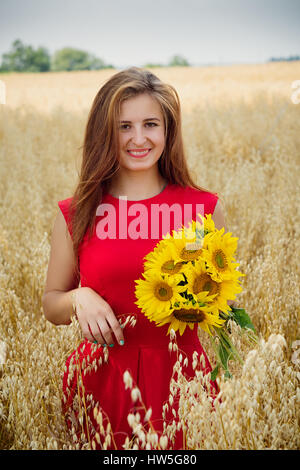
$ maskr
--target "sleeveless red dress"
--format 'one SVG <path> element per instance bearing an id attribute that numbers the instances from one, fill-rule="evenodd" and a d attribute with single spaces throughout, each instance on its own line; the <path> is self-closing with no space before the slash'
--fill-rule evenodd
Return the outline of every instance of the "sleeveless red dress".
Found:
<path id="1" fill-rule="evenodd" d="M 169 183 L 162 192 L 152 198 L 136 201 L 116 198 L 106 192 L 98 207 L 94 235 L 89 241 L 86 234 L 79 248 L 79 258 L 81 287 L 88 286 L 93 289 L 108 302 L 116 316 L 127 314 L 136 314 L 136 323 L 135 327 L 125 326 L 124 331 L 125 344 L 121 346 L 116 341 L 114 347 L 108 348 L 108 361 L 104 362 L 104 349 L 86 340 L 67 358 L 63 382 L 63 409 L 69 426 L 74 426 L 78 435 L 83 433 L 87 440 L 93 440 L 97 448 L 102 448 L 103 439 L 93 413 L 95 402 L 108 418 L 111 425 L 113 439 L 108 444 L 107 449 L 121 449 L 127 435 L 131 439 L 132 429 L 127 422 L 128 413 L 138 410 L 143 425 L 147 426 L 143 419 L 144 411 L 139 402 L 133 403 L 130 389 L 125 387 L 123 376 L 126 369 L 130 372 L 134 383 L 139 389 L 146 409 L 151 407 L 152 411 L 150 419 L 153 427 L 160 435 L 163 430 L 162 407 L 169 399 L 170 381 L 178 353 L 169 351 L 170 336 L 166 334 L 169 325 L 158 327 L 147 319 L 135 303 L 135 280 L 142 278 L 144 258 L 154 248 L 164 235 L 177 229 L 183 224 L 188 226 L 188 221 L 195 220 L 197 213 L 213 214 L 218 198 L 217 194 Z M 176 333 L 176 341 L 183 358 L 188 357 L 188 365 L 182 369 L 187 378 L 194 376 L 195 372 L 192 366 L 194 350 L 205 357 L 205 367 L 201 367 L 205 374 L 211 371 L 211 366 L 198 338 L 196 324 L 194 329 L 186 328 L 182 336 Z M 158 223 L 151 222 L 151 208 L 170 208 L 170 226 L 162 216 Z M 129 232 L 130 223 L 140 215 L 140 210 L 147 211 L 147 217 L 143 219 L 143 228 L 135 226 L 135 233 L 140 230 L 142 238 L 134 238 L 133 231 Z M 69 213 L 70 198 L 58 202 L 72 235 Z M 181 432 L 177 432 L 175 441 L 169 442 L 168 449 L 184 449 Z M 108 210 L 116 223 L 110 225 L 109 238 L 104 239 L 104 217 L 107 221 Z M 212 381 L 210 393 L 214 395 L 218 392 L 218 386 Z M 182 219 L 173 216 L 172 208 L 182 212 Z M 177 422 L 169 408 L 169 414 L 164 419 Z M 84 408 L 83 421 L 78 420 L 78 410 Z M 176 402 L 172 406 L 177 414 Z"/>

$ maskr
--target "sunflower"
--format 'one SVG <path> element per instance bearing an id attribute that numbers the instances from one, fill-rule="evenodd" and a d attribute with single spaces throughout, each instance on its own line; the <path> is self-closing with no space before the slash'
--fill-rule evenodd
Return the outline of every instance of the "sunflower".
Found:
<path id="1" fill-rule="evenodd" d="M 186 285 L 178 285 L 183 279 L 182 274 L 175 274 L 171 276 L 159 272 L 155 273 L 152 271 L 143 273 L 144 279 L 136 280 L 135 294 L 137 299 L 136 304 L 150 320 L 154 317 L 158 317 L 165 316 L 169 311 L 173 303 L 180 302 L 183 298 L 180 293 L 184 292 L 186 289 Z"/>
<path id="2" fill-rule="evenodd" d="M 160 240 L 154 248 L 152 252 L 153 252 L 157 253 L 161 251 L 167 246 L 168 246 L 169 240 L 170 239 L 163 239 L 161 240 Z M 172 237 L 169 235 L 168 233 L 169 237 Z"/>
<path id="3" fill-rule="evenodd" d="M 219 315 L 214 312 L 207 306 L 201 306 L 198 302 L 194 303 L 190 301 L 182 301 L 178 306 L 174 307 L 168 316 L 156 321 L 157 326 L 162 326 L 165 324 L 170 323 L 170 325 L 167 334 L 169 334 L 172 328 L 175 331 L 179 330 L 180 335 L 182 335 L 188 325 L 192 330 L 196 322 L 205 332 L 206 330 L 211 336 L 211 328 L 214 326 L 221 327 L 225 320 L 220 319 Z"/>
<path id="4" fill-rule="evenodd" d="M 184 229 L 189 235 L 187 236 L 191 237 L 192 235 L 195 237 L 195 241 L 205 247 L 205 241 L 208 235 L 210 235 L 216 232 L 215 224 L 212 218 L 211 219 L 211 214 L 207 214 L 203 217 L 200 212 L 197 215 L 200 220 L 194 220 L 188 223 L 188 227 Z"/>
<path id="5" fill-rule="evenodd" d="M 204 236 L 208 234 L 209 233 L 214 233 L 216 230 L 214 222 L 212 218 L 211 214 L 207 214 L 203 217 L 200 212 L 197 215 L 201 221 L 202 222 L 201 224 L 204 231 Z M 194 224 L 199 222 L 197 222 L 193 221 Z"/>
<path id="6" fill-rule="evenodd" d="M 201 220 L 201 222 L 192 220 L 192 222 L 189 222 L 187 227 L 183 225 L 179 230 L 173 232 L 173 238 L 168 233 L 166 237 L 172 242 L 173 254 L 177 261 L 183 261 L 188 262 L 197 259 L 201 254 L 202 249 L 206 247 L 209 236 L 216 232 L 214 221 L 211 219 L 211 214 L 207 214 L 204 218 L 199 212 L 198 216 Z"/>
<path id="7" fill-rule="evenodd" d="M 222 229 L 210 235 L 207 239 L 207 243 L 205 249 L 202 250 L 202 259 L 206 262 L 208 270 L 212 279 L 218 282 L 225 280 L 230 280 L 236 276 L 234 273 L 235 269 L 240 264 L 234 262 L 235 260 L 233 256 L 237 247 L 237 237 L 232 237 L 230 232 L 224 233 L 224 226 Z M 244 274 L 239 273 L 239 277 Z"/>
<path id="8" fill-rule="evenodd" d="M 178 262 L 174 259 L 172 251 L 170 247 L 170 243 L 166 243 L 163 245 L 161 245 L 151 252 L 144 257 L 145 260 L 144 267 L 145 272 L 152 273 L 165 273 L 170 275 L 177 274 L 181 269 L 184 263 Z"/>
<path id="9" fill-rule="evenodd" d="M 195 232 L 190 228 L 183 227 L 174 234 L 174 238 L 170 239 L 170 249 L 172 252 L 173 259 L 177 262 L 186 262 L 191 261 L 197 259 L 201 255 L 202 249 L 202 241 L 197 237 Z"/>
<path id="10" fill-rule="evenodd" d="M 205 262 L 200 258 L 194 264 L 190 263 L 184 267 L 182 271 L 185 275 L 187 280 L 187 288 L 197 300 L 201 300 L 201 298 L 203 291 L 207 292 L 209 296 L 215 296 L 209 303 L 209 306 L 225 312 L 230 309 L 227 303 L 227 300 L 235 300 L 235 294 L 241 292 L 242 289 L 237 278 L 239 274 L 236 270 L 233 274 L 234 279 L 225 281 L 218 282 L 213 279 L 212 278 L 207 270 Z"/>
<path id="11" fill-rule="evenodd" d="M 176 230 L 172 230 L 172 236 L 169 232 L 164 235 L 162 240 L 160 240 L 159 244 L 164 243 L 170 241 L 171 241 L 174 239 L 181 238 L 181 232 L 184 227 L 183 224 L 179 229 Z"/>

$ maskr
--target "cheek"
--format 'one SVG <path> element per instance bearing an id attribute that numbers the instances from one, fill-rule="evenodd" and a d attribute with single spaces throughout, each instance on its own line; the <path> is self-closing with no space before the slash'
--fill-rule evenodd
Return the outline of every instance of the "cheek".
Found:
<path id="1" fill-rule="evenodd" d="M 126 143 L 126 139 L 124 135 L 122 134 L 121 135 L 120 134 L 118 139 L 119 145 L 119 147 L 122 148 Z"/>
<path id="2" fill-rule="evenodd" d="M 162 147 L 166 146 L 165 145 L 165 137 L 163 131 L 159 130 L 155 135 L 155 140 L 156 144 Z"/>

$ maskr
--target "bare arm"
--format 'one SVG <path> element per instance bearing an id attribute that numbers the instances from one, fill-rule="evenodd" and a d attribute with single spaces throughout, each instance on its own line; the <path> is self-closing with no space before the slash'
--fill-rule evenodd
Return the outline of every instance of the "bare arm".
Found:
<path id="1" fill-rule="evenodd" d="M 50 257 L 47 274 L 46 284 L 42 300 L 42 303 L 45 316 L 48 320 L 57 325 L 64 324 L 69 324 L 72 312 L 72 300 L 71 293 L 77 290 L 79 283 L 79 279 L 76 279 L 75 272 L 75 265 L 73 253 L 72 242 L 69 232 L 66 232 L 66 223 L 61 212 L 59 211 L 55 220 L 52 233 Z"/>
<path id="2" fill-rule="evenodd" d="M 75 262 L 71 237 L 69 233 L 66 229 L 66 223 L 62 213 L 59 211 L 54 223 L 51 241 L 51 248 L 46 283 L 42 300 L 43 309 L 46 318 L 55 325 L 70 324 L 73 307 L 73 303 L 75 303 L 77 317 L 81 327 L 84 337 L 91 341 L 97 340 L 101 344 L 105 343 L 112 344 L 113 342 L 112 331 L 119 343 L 124 340 L 123 333 L 119 323 L 109 305 L 99 294 L 89 287 L 79 287 L 79 280 L 76 275 L 75 270 Z"/>
<path id="3" fill-rule="evenodd" d="M 215 224 L 216 229 L 220 230 L 223 226 L 224 227 L 226 233 L 227 230 L 226 228 L 225 217 L 225 209 L 223 205 L 220 200 L 221 199 L 218 199 L 212 218 Z"/>

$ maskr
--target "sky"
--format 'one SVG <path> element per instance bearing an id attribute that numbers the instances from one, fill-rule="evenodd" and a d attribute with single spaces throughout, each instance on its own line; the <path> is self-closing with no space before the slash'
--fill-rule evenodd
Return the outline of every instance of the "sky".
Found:
<path id="1" fill-rule="evenodd" d="M 15 39 L 19 39 L 26 45 L 31 45 L 35 48 L 42 46 L 48 49 L 51 55 L 56 51 L 65 47 L 71 47 L 86 51 L 119 68 L 131 66 L 142 66 L 150 62 L 166 65 L 174 55 L 180 55 L 186 58 L 190 64 L 194 66 L 267 62 L 272 57 L 287 57 L 291 55 L 300 55 L 300 0 L 106 0 L 0 0 L 0 57 L 2 61 L 2 54 L 9 51 Z"/>

